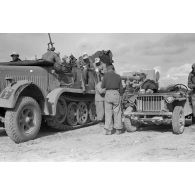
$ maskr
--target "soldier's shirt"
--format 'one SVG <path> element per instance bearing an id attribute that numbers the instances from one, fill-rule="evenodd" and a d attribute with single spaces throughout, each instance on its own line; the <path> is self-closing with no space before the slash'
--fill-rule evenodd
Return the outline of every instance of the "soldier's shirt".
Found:
<path id="1" fill-rule="evenodd" d="M 47 51 L 44 55 L 43 53 L 42 59 L 48 61 L 55 63 L 61 63 L 60 57 L 58 56 L 57 55 L 55 52 L 51 51 Z"/>
<path id="2" fill-rule="evenodd" d="M 15 62 L 22 61 L 18 58 L 16 59 L 9 62 Z"/>
<path id="3" fill-rule="evenodd" d="M 117 74 L 113 71 L 108 71 L 104 76 L 103 78 L 101 87 L 106 89 L 107 90 L 119 90 L 120 94 L 124 93 L 123 92 L 122 81 L 120 75 Z"/>

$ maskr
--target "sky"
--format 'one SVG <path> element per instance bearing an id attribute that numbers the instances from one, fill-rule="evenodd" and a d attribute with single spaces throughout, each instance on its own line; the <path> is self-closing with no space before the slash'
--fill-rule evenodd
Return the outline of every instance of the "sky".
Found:
<path id="1" fill-rule="evenodd" d="M 160 71 L 160 86 L 165 86 L 174 83 L 182 83 L 187 84 L 187 79 L 188 75 L 191 70 L 191 64 L 195 62 L 195 34 L 176 34 L 156 33 L 154 34 L 150 33 L 146 34 L 142 33 L 92 33 L 88 34 L 84 33 L 52 33 L 51 36 L 56 50 L 60 52 L 61 56 L 73 54 L 77 57 L 81 56 L 85 51 L 90 55 L 99 50 L 105 50 L 110 49 L 113 53 L 114 65 L 117 72 L 121 74 L 128 71 L 138 71 L 142 69 L 150 69 L 154 68 Z M 49 40 L 47 33 L 14 33 L 0 33 L 0 62 L 10 61 L 10 55 L 13 51 L 19 53 L 21 59 L 34 59 L 36 55 L 39 59 L 47 49 L 47 44 Z"/>

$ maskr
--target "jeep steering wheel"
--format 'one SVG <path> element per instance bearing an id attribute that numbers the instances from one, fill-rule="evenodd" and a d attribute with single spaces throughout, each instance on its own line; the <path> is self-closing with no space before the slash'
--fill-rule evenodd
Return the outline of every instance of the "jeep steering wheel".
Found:
<path id="1" fill-rule="evenodd" d="M 186 93 L 188 92 L 188 87 L 186 85 L 182 84 L 177 84 L 173 86 L 173 89 L 177 90 L 175 91 L 180 91 L 180 90 Z"/>

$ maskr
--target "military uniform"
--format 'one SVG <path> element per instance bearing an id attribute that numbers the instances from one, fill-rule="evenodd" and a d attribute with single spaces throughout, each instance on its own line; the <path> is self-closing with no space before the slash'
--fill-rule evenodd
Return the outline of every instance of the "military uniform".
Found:
<path id="1" fill-rule="evenodd" d="M 9 62 L 15 62 L 22 61 L 18 58 L 16 59 Z"/>
<path id="2" fill-rule="evenodd" d="M 53 51 L 49 51 L 51 50 L 48 51 L 44 54 L 42 55 L 42 59 L 48 61 L 55 63 L 61 63 L 60 57 Z"/>
<path id="3" fill-rule="evenodd" d="M 104 107 L 104 103 L 105 89 L 102 89 L 101 86 L 102 82 L 99 82 L 95 87 L 95 103 L 96 107 L 97 121 L 100 122 L 104 121 L 105 110 Z"/>
<path id="4" fill-rule="evenodd" d="M 192 88 L 191 94 L 191 98 L 193 110 L 193 117 L 195 117 L 195 74 L 192 70 L 192 73 L 191 71 L 188 77 L 188 86 L 191 90 Z"/>
<path id="5" fill-rule="evenodd" d="M 122 121 L 121 101 L 122 89 L 123 91 L 122 85 L 122 81 L 120 76 L 113 71 L 112 67 L 110 68 L 109 68 L 107 73 L 104 75 L 101 87 L 106 89 L 105 100 L 105 126 L 106 134 L 108 135 L 112 134 L 113 130 L 113 128 L 116 129 L 117 133 L 119 134 L 121 133 L 123 128 Z"/>

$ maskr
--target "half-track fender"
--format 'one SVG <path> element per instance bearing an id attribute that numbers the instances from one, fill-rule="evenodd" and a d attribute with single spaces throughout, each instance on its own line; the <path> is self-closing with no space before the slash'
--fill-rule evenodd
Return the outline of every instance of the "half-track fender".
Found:
<path id="1" fill-rule="evenodd" d="M 26 80 L 20 80 L 13 84 L 9 84 L 0 94 L 0 107 L 5 108 L 14 108 L 16 104 L 19 97 L 22 96 L 29 96 L 35 99 L 39 104 L 42 111 L 42 114 L 49 115 L 47 102 L 44 94 L 42 90 L 37 85 L 30 81 Z"/>
<path id="2" fill-rule="evenodd" d="M 55 116 L 56 112 L 57 103 L 60 96 L 65 92 L 67 92 L 67 88 L 57 88 L 53 90 L 47 95 L 48 106 L 49 114 L 50 115 Z"/>

